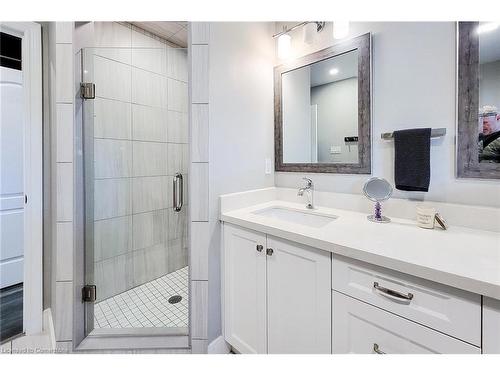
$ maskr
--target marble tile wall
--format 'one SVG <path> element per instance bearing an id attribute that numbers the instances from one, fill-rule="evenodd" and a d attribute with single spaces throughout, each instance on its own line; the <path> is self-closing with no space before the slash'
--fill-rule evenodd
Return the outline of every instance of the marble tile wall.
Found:
<path id="1" fill-rule="evenodd" d="M 108 22 L 94 22 L 95 46 L 93 63 L 96 97 L 94 104 L 94 160 L 95 164 L 94 221 L 94 250 L 95 278 L 99 300 L 113 296 L 126 290 L 186 266 L 188 261 L 187 240 L 187 204 L 179 214 L 172 209 L 172 182 L 175 172 L 183 173 L 187 198 L 188 162 L 188 85 L 187 50 L 175 49 L 127 24 Z"/>

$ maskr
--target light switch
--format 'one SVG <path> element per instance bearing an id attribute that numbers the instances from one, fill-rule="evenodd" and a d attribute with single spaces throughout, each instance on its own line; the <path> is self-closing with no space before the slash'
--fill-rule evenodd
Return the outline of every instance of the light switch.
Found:
<path id="1" fill-rule="evenodd" d="M 271 174 L 272 168 L 271 160 L 270 158 L 266 158 L 265 161 L 265 174 Z"/>
<path id="2" fill-rule="evenodd" d="M 330 154 L 341 154 L 341 146 L 331 146 L 330 149 Z"/>

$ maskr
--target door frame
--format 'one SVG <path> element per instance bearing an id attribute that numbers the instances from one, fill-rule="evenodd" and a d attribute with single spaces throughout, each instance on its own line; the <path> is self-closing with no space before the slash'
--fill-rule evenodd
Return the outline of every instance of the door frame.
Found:
<path id="1" fill-rule="evenodd" d="M 34 22 L 1 22 L 0 31 L 22 37 L 22 67 L 25 116 L 23 125 L 24 129 L 24 192 L 27 198 L 24 208 L 24 228 L 23 323 L 23 331 L 27 336 L 42 332 L 42 300 L 43 296 L 42 267 L 43 220 L 42 215 L 42 163 L 43 159 L 42 150 L 43 135 L 42 128 L 42 48 L 41 25 Z"/>

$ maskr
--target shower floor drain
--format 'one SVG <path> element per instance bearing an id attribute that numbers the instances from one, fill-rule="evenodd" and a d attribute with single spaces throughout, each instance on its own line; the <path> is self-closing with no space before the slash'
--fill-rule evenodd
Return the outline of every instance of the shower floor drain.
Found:
<path id="1" fill-rule="evenodd" d="M 174 304 L 178 303 L 182 300 L 182 296 L 178 295 L 175 295 L 171 297 L 168 300 L 168 301 L 170 304 Z"/>

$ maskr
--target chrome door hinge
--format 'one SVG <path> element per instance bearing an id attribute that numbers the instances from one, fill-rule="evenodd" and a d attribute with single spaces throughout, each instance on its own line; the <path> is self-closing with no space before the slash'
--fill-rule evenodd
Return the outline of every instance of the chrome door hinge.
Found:
<path id="1" fill-rule="evenodd" d="M 96 286 L 94 285 L 85 285 L 82 289 L 82 302 L 95 302 L 96 300 Z"/>
<path id="2" fill-rule="evenodd" d="M 95 84 L 90 82 L 81 82 L 80 85 L 80 94 L 81 98 L 86 99 L 95 99 Z"/>

